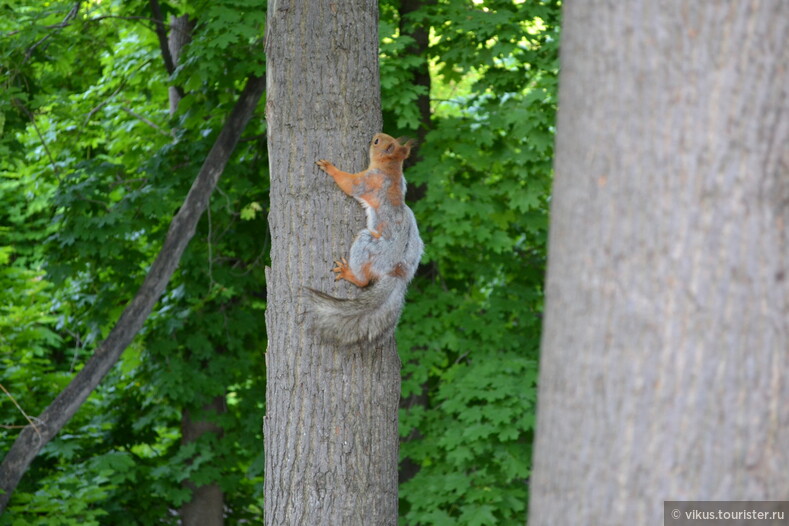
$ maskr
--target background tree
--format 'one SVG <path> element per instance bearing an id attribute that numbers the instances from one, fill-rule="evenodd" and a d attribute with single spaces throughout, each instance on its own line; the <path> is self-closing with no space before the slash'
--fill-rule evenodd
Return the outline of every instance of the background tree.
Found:
<path id="1" fill-rule="evenodd" d="M 352 172 L 361 171 L 367 164 L 367 147 L 373 134 L 381 129 L 378 62 L 377 1 L 356 0 L 347 2 L 276 2 L 268 12 L 266 44 L 267 70 L 267 120 L 271 181 L 272 268 L 267 277 L 268 287 L 267 325 L 268 329 L 266 418 L 264 427 L 266 463 L 266 524 L 396 524 L 397 515 L 397 474 L 398 452 L 397 411 L 400 389 L 399 362 L 393 337 L 380 344 L 338 348 L 318 341 L 305 327 L 302 287 L 307 285 L 336 294 L 358 293 L 351 286 L 335 286 L 331 262 L 348 252 L 353 235 L 364 226 L 362 208 L 336 188 L 336 184 L 317 169 L 314 162 L 325 157 Z"/>
<path id="2" fill-rule="evenodd" d="M 789 397 L 789 329 L 786 257 L 789 250 L 789 171 L 785 145 L 789 143 L 789 69 L 789 3 L 696 3 L 639 1 L 620 5 L 602 2 L 569 3 L 566 8 L 556 163 L 536 448 L 529 524 L 656 524 L 662 520 L 663 500 L 781 500 L 788 492 L 789 411 L 783 401 Z"/>
<path id="3" fill-rule="evenodd" d="M 406 174 L 410 186 L 407 199 L 415 210 L 427 248 L 420 275 L 412 285 L 398 335 L 406 406 L 400 411 L 401 453 L 411 461 L 411 479 L 400 487 L 401 521 L 406 524 L 522 524 L 528 492 L 548 200 L 552 151 L 559 26 L 558 1 L 380 1 L 379 50 L 384 131 L 423 139 Z M 259 0 L 160 0 L 161 21 L 188 15 L 195 26 L 173 77 L 167 74 L 150 0 L 111 0 L 74 2 L 73 0 L 0 2 L 0 355 L 0 382 L 19 405 L 0 392 L 0 456 L 5 454 L 28 416 L 37 416 L 83 365 L 145 275 L 169 223 L 248 75 L 262 73 L 261 43 L 266 2 Z M 218 485 L 223 491 L 226 523 L 261 519 L 263 502 L 262 433 L 266 289 L 262 269 L 268 262 L 268 169 L 262 105 L 227 166 L 212 201 L 163 298 L 140 334 L 66 427 L 33 462 L 0 522 L 107 524 L 179 523 L 176 513 L 193 496 L 183 481 Z M 358 132 L 358 139 L 337 136 L 334 149 L 314 153 L 364 164 L 366 133 Z M 222 426 L 221 439 L 212 433 L 193 442 L 184 442 L 183 413 Z M 335 194 L 316 173 L 305 177 L 321 187 L 318 196 L 360 218 L 358 206 Z M 326 258 L 343 253 L 359 223 L 342 226 Z M 167 106 L 169 87 L 180 86 L 185 94 L 171 119 Z M 201 411 L 218 396 L 226 398 L 227 414 Z M 329 269 L 322 265 L 315 275 L 330 281 Z M 321 141 L 335 138 L 321 130 Z"/>
<path id="4" fill-rule="evenodd" d="M 527 503 L 541 318 L 548 194 L 550 189 L 560 8 L 557 2 L 486 1 L 482 3 L 441 1 L 426 2 L 413 11 L 393 10 L 391 4 L 382 6 L 382 95 L 385 129 L 414 136 L 423 122 L 416 102 L 425 89 L 416 81 L 422 60 L 407 53 L 415 39 L 397 28 L 416 24 L 430 27 L 430 44 L 425 51 L 430 64 L 431 127 L 418 151 L 422 160 L 405 172 L 411 188 L 424 186 L 424 195 L 413 205 L 426 246 L 422 277 L 412 285 L 398 334 L 398 346 L 403 363 L 403 397 L 409 405 L 401 413 L 402 456 L 415 463 L 418 473 L 400 487 L 403 524 L 523 524 Z"/>

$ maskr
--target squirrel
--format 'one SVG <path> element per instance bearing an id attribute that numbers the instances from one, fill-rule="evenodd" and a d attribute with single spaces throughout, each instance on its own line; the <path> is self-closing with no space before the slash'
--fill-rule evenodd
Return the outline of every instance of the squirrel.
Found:
<path id="1" fill-rule="evenodd" d="M 366 211 L 366 227 L 358 233 L 351 247 L 349 257 L 335 260 L 335 280 L 343 279 L 361 288 L 360 294 L 354 299 L 341 299 L 305 286 L 308 296 L 308 310 L 314 314 L 313 328 L 321 339 L 338 344 L 351 344 L 359 342 L 374 342 L 394 332 L 403 308 L 406 289 L 414 275 L 424 248 L 413 212 L 404 202 L 406 186 L 402 165 L 414 144 L 413 139 L 401 144 L 401 140 L 378 132 L 372 138 L 369 149 L 370 162 L 367 170 L 354 174 L 342 171 L 326 160 L 316 161 L 318 167 L 332 177 L 341 190 L 358 201 Z"/>

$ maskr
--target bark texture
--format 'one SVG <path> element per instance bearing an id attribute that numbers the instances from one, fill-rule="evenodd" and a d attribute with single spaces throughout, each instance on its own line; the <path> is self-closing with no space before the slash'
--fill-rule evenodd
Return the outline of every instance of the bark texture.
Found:
<path id="1" fill-rule="evenodd" d="M 368 144 L 374 132 L 380 131 L 381 121 L 378 58 L 377 1 L 367 0 L 297 2 L 278 0 L 269 2 L 266 41 L 267 67 L 267 131 L 271 181 L 269 222 L 272 236 L 271 267 L 267 275 L 268 298 L 266 315 L 269 343 L 267 354 L 267 414 L 265 420 L 265 522 L 269 525 L 395 525 L 397 520 L 398 405 L 400 386 L 399 361 L 393 339 L 375 347 L 338 348 L 320 343 L 308 329 L 301 292 L 304 285 L 342 297 L 352 297 L 358 290 L 344 282 L 333 282 L 332 261 L 347 254 L 354 234 L 363 227 L 363 209 L 314 166 L 317 159 L 328 159 L 352 173 L 366 168 Z"/>
<path id="2" fill-rule="evenodd" d="M 182 206 L 172 220 L 161 250 L 137 293 L 124 310 L 116 324 L 83 368 L 36 420 L 36 427 L 28 426 L 22 430 L 0 465 L 0 514 L 4 510 L 13 492 L 30 464 L 38 453 L 66 424 L 115 363 L 140 329 L 163 292 L 195 230 L 198 221 L 207 206 L 211 194 L 242 132 L 252 115 L 265 87 L 265 78 L 251 77 L 204 162 Z"/>
<path id="3" fill-rule="evenodd" d="M 566 524 L 662 524 L 663 500 L 785 500 L 789 494 L 789 151 L 789 2 L 698 2 L 642 0 L 622 3 L 595 1 L 566 3 L 563 31 L 560 99 L 536 443 L 529 520 L 531 526 Z"/>

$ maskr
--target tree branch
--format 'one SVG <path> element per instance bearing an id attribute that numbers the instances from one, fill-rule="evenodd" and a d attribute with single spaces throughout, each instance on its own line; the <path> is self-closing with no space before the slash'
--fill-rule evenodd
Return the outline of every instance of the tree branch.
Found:
<path id="1" fill-rule="evenodd" d="M 31 111 L 18 99 L 14 97 L 11 103 L 24 113 L 29 118 L 32 125 L 52 166 L 53 172 L 57 179 L 60 181 L 60 172 L 53 156 L 44 137 L 39 128 L 36 122 L 35 117 Z"/>
<path id="2" fill-rule="evenodd" d="M 157 35 L 162 55 L 166 70 L 169 76 L 173 75 L 176 69 L 169 47 L 166 29 L 158 0 L 149 0 L 150 7 L 152 12 L 155 26 L 155 31 Z M 182 86 L 174 85 L 174 87 L 177 91 L 180 98 L 184 98 L 184 92 Z"/>
<path id="3" fill-rule="evenodd" d="M 127 306 L 112 330 L 83 368 L 36 420 L 38 431 L 32 426 L 26 426 L 17 438 L 0 466 L 0 514 L 5 509 L 12 494 L 29 465 L 44 445 L 60 431 L 112 367 L 140 329 L 160 297 L 177 266 L 182 254 L 195 232 L 197 222 L 208 205 L 210 196 L 227 162 L 265 89 L 265 77 L 250 77 L 245 88 L 205 160 L 183 204 L 171 223 L 161 250 L 135 297 Z"/>
<path id="4" fill-rule="evenodd" d="M 171 133 L 163 129 L 155 123 L 142 115 L 133 111 L 129 108 L 124 106 L 120 108 L 120 109 L 144 123 L 156 130 L 162 134 L 167 136 L 171 136 Z"/>
<path id="5" fill-rule="evenodd" d="M 30 47 L 25 54 L 25 63 L 29 60 L 36 48 L 65 27 L 69 25 L 70 21 L 75 18 L 79 11 L 81 4 L 81 0 L 75 3 L 65 17 L 62 22 L 51 27 L 57 31 L 49 33 Z"/>
<path id="6" fill-rule="evenodd" d="M 33 427 L 34 431 L 37 433 L 39 433 L 38 429 L 33 421 L 27 414 L 17 401 L 0 382 L 0 388 L 8 397 L 28 422 L 29 426 Z M 19 428 L 24 428 L 28 426 L 19 426 L 0 426 L 1 427 L 6 429 Z"/>

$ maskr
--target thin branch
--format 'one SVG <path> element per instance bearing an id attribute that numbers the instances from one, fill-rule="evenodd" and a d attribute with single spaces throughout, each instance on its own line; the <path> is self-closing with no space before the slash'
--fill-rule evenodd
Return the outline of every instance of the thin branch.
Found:
<path id="1" fill-rule="evenodd" d="M 62 22 L 52 27 L 55 31 L 46 35 L 41 39 L 32 45 L 25 53 L 25 63 L 29 60 L 36 48 L 65 27 L 69 25 L 70 21 L 76 17 L 79 11 L 81 3 L 81 0 L 76 2 L 71 9 Z"/>
<path id="2" fill-rule="evenodd" d="M 89 111 L 80 129 L 80 135 L 94 115 L 105 106 L 119 93 L 124 89 L 127 83 L 127 77 L 123 77 L 120 82 L 119 86 L 110 95 Z M 150 63 L 150 61 L 145 61 L 137 67 L 135 71 L 129 76 L 132 76 L 138 72 L 144 67 Z"/>
<path id="3" fill-rule="evenodd" d="M 28 116 L 36 132 L 49 160 L 56 178 L 60 181 L 60 173 L 54 158 L 36 122 L 35 116 L 30 111 L 19 99 L 13 97 L 12 103 L 19 109 Z"/>
<path id="4" fill-rule="evenodd" d="M 99 15 L 99 16 L 81 19 L 83 23 L 96 23 L 106 19 L 114 19 L 130 21 L 148 22 L 154 27 L 157 21 L 150 17 L 136 16 L 104 15 Z M 74 21 L 72 20 L 67 23 L 61 23 L 43 26 L 40 27 L 47 30 L 56 29 L 61 29 L 73 25 Z M 24 28 L 0 34 L 0 38 L 7 38 L 23 32 L 29 31 L 29 28 Z M 50 38 L 50 34 L 43 38 L 45 39 Z"/>
<path id="5" fill-rule="evenodd" d="M 102 15 L 94 17 L 81 19 L 83 23 L 94 23 L 106 19 L 115 19 L 133 21 L 137 21 L 150 22 L 152 25 L 156 22 L 151 17 L 131 16 L 109 15 Z M 61 29 L 73 25 L 74 21 L 72 20 L 67 23 L 61 23 L 43 26 L 42 29 L 50 30 L 53 29 Z M 30 30 L 26 27 L 21 29 L 10 31 L 6 33 L 0 34 L 0 38 L 7 38 Z M 47 36 L 43 38 L 51 38 Z"/>
<path id="6" fill-rule="evenodd" d="M 162 134 L 170 137 L 171 133 L 166 131 L 156 124 L 145 117 L 135 112 L 127 107 L 123 106 L 121 109 L 130 115 L 136 118 L 142 122 L 153 128 Z"/>
<path id="7" fill-rule="evenodd" d="M 126 83 L 126 79 L 124 78 L 114 92 L 96 106 L 89 111 L 82 125 L 82 129 L 84 129 L 95 114 L 105 106 L 124 88 Z"/>
<path id="8" fill-rule="evenodd" d="M 141 177 L 137 178 L 119 179 L 114 181 L 109 185 L 112 189 L 116 188 L 120 186 L 128 187 L 131 183 L 142 182 L 147 182 L 149 177 Z"/>
<path id="9" fill-rule="evenodd" d="M 115 19 L 133 21 L 138 21 L 149 22 L 155 25 L 156 21 L 151 17 L 133 16 L 106 15 L 101 15 L 94 17 L 85 19 L 84 22 L 90 22 L 88 23 L 98 22 L 105 19 Z"/>
<path id="10" fill-rule="evenodd" d="M 208 291 L 210 292 L 216 282 L 214 281 L 213 274 L 213 241 L 212 239 L 213 229 L 211 212 L 211 208 L 209 205 L 206 212 L 207 216 L 208 230 L 207 239 L 208 255 L 208 276 L 209 280 L 208 287 Z"/>
<path id="11" fill-rule="evenodd" d="M 96 205 L 102 208 L 105 212 L 109 213 L 111 211 L 111 207 L 104 202 L 90 198 L 86 197 L 81 193 L 78 193 L 77 195 L 79 199 L 85 202 Z"/>
<path id="12" fill-rule="evenodd" d="M 40 438 L 41 434 L 38 428 L 31 418 L 27 414 L 24 410 L 16 400 L 7 390 L 0 382 L 0 388 L 9 398 L 19 411 L 33 428 Z M 10 426 L 5 428 L 14 427 L 28 427 L 26 426 Z"/>
<path id="13" fill-rule="evenodd" d="M 69 373 L 73 373 L 79 354 L 84 348 L 84 343 L 81 336 L 78 332 L 72 331 L 67 328 L 64 330 L 75 340 L 74 351 L 72 357 Z"/>

